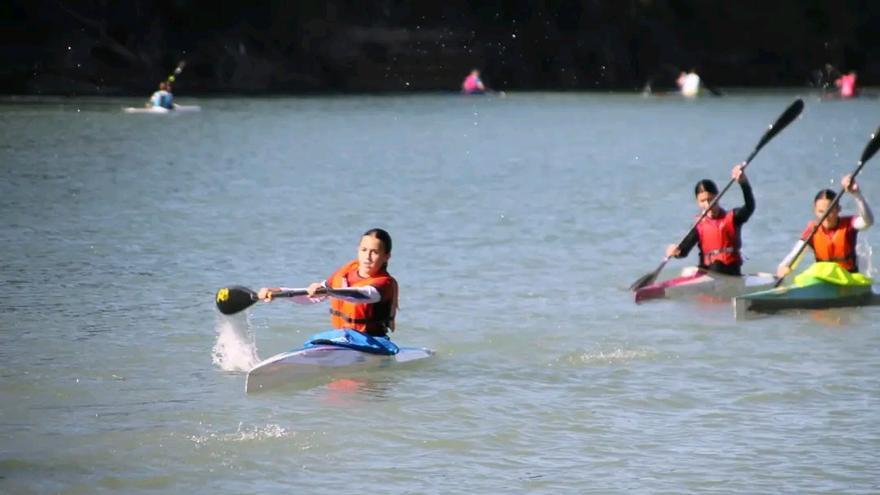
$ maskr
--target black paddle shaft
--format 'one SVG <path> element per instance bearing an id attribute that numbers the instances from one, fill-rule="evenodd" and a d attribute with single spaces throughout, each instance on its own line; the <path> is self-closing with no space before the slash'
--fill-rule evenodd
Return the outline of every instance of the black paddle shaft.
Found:
<path id="1" fill-rule="evenodd" d="M 259 301 L 258 293 L 246 287 L 237 285 L 220 288 L 215 295 L 215 302 L 218 309 L 222 314 L 229 315 L 241 312 Z M 323 287 L 316 290 L 316 295 L 323 294 L 357 300 L 368 302 L 370 296 L 363 293 L 357 288 L 329 288 Z M 288 298 L 307 295 L 309 290 L 304 289 L 272 290 L 271 294 L 272 298 Z"/>

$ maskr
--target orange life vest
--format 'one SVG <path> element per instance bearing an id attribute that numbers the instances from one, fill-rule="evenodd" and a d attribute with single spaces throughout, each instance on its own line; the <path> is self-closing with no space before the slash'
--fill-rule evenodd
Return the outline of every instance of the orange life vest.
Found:
<path id="1" fill-rule="evenodd" d="M 852 216 L 840 217 L 835 228 L 826 230 L 824 226 L 820 226 L 810 240 L 810 245 L 814 250 L 816 261 L 832 261 L 837 263 L 843 268 L 851 272 L 858 272 L 855 246 L 858 231 L 852 226 Z M 810 221 L 804 234 L 805 237 L 815 227 L 816 221 Z"/>
<path id="2" fill-rule="evenodd" d="M 735 226 L 733 210 L 726 212 L 717 218 L 711 218 L 707 215 L 701 220 L 697 226 L 702 257 L 700 266 L 708 266 L 717 261 L 725 265 L 732 265 L 739 266 L 743 263 L 740 254 L 741 241 L 739 229 Z"/>
<path id="3" fill-rule="evenodd" d="M 375 285 L 379 282 L 390 281 L 393 291 L 393 295 L 390 299 L 370 304 L 350 302 L 335 298 L 330 298 L 331 325 L 338 329 L 352 329 L 373 336 L 385 336 L 390 331 L 394 331 L 397 305 L 397 283 L 384 269 L 377 276 L 361 279 L 357 272 L 359 264 L 357 260 L 353 260 L 342 267 L 331 276 L 329 280 L 331 288 L 353 287 Z"/>

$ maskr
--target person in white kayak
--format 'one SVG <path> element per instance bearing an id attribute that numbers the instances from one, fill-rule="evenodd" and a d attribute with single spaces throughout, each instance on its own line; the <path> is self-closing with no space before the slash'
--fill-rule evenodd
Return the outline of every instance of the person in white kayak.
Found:
<path id="1" fill-rule="evenodd" d="M 147 106 L 150 107 L 158 107 L 165 108 L 169 110 L 174 110 L 173 95 L 171 92 L 171 85 L 168 81 L 159 82 L 159 87 L 157 91 L 153 93 Z"/>
<path id="2" fill-rule="evenodd" d="M 349 288 L 346 295 L 330 295 L 330 324 L 336 330 L 314 336 L 306 345 L 342 338 L 349 342 L 373 348 L 383 354 L 397 354 L 398 348 L 389 338 L 389 333 L 395 330 L 395 318 L 398 305 L 398 283 L 388 272 L 388 262 L 391 256 L 392 240 L 387 231 L 375 227 L 361 236 L 356 259 L 345 264 L 323 281 L 310 284 L 307 289 L 309 302 L 319 302 L 325 298 L 323 288 Z M 258 299 L 271 302 L 273 293 L 283 288 L 260 288 Z"/>

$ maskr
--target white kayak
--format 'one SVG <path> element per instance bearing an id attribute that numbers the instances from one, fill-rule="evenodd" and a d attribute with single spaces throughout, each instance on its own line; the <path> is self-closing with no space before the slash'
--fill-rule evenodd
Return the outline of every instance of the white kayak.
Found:
<path id="1" fill-rule="evenodd" d="M 169 114 L 180 113 L 199 112 L 201 111 L 201 107 L 197 105 L 179 105 L 175 104 L 173 110 L 167 109 L 163 107 L 152 106 L 150 107 L 129 107 L 123 108 L 124 113 L 139 114 Z"/>
<path id="2" fill-rule="evenodd" d="M 425 348 L 401 348 L 396 355 L 382 355 L 364 352 L 344 347 L 329 345 L 318 346 L 277 354 L 255 365 L 247 374 L 245 392 L 249 393 L 262 391 L 311 377 L 330 376 L 343 372 L 366 369 L 381 369 L 422 360 L 432 356 L 435 351 Z"/>

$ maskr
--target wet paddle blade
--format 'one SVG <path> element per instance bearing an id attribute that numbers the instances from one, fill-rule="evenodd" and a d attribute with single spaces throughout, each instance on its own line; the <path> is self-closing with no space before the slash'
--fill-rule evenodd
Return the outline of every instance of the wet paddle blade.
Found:
<path id="1" fill-rule="evenodd" d="M 860 159 L 860 163 L 863 164 L 872 158 L 875 153 L 880 149 L 880 127 L 873 134 L 869 142 L 866 146 L 862 154 Z"/>
<path id="2" fill-rule="evenodd" d="M 781 114 L 777 121 L 770 125 L 756 147 L 752 155 L 753 156 L 768 142 L 786 127 L 800 115 L 804 107 L 804 103 L 802 99 L 797 99 Z"/>
<path id="3" fill-rule="evenodd" d="M 255 292 L 245 287 L 239 286 L 232 286 L 219 289 L 216 294 L 215 301 L 218 309 L 222 314 L 229 315 L 237 313 L 251 306 L 258 300 Z"/>
<path id="4" fill-rule="evenodd" d="M 668 259 L 663 261 L 657 269 L 652 272 L 642 276 L 633 283 L 630 287 L 630 291 L 636 291 L 644 287 L 653 283 L 659 275 L 668 260 Z"/>

